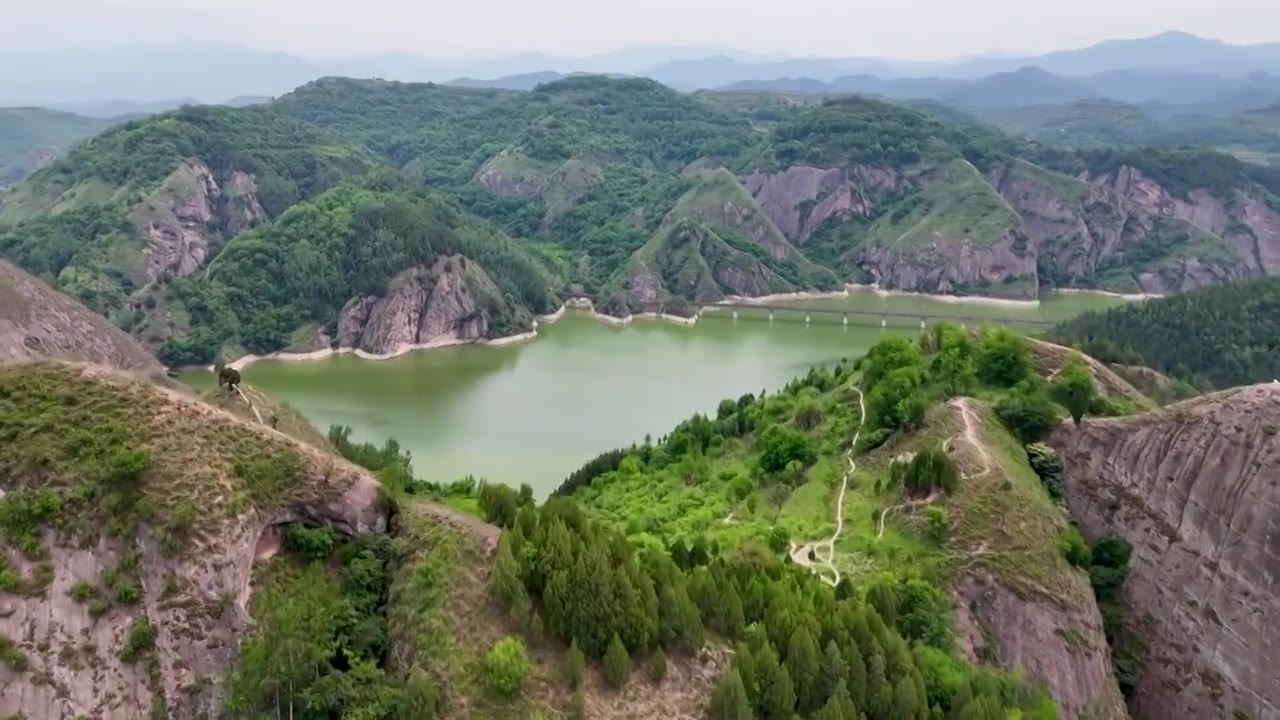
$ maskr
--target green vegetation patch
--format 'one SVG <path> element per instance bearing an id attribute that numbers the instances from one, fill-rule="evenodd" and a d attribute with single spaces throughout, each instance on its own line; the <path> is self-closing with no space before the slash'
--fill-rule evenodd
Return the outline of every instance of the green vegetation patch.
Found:
<path id="1" fill-rule="evenodd" d="M 12 480 L 0 505 L 0 529 L 5 541 L 36 560 L 44 557 L 39 530 L 50 527 L 79 542 L 90 542 L 102 532 L 129 538 L 140 523 L 148 525 L 163 548 L 178 552 L 203 538 L 226 519 L 254 506 L 265 510 L 307 498 L 317 500 L 339 491 L 337 474 L 315 484 L 302 480 L 306 474 L 323 475 L 307 468 L 297 448 L 154 387 L 99 370 L 46 362 L 0 368 L 0 471 Z"/>

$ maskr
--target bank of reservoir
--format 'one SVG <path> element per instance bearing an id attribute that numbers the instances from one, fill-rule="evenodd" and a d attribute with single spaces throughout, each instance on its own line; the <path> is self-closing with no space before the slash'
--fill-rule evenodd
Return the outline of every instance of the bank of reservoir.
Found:
<path id="1" fill-rule="evenodd" d="M 850 315 L 847 327 L 841 314 L 814 314 L 807 324 L 803 312 L 776 312 L 771 323 L 765 310 L 740 310 L 736 321 L 725 309 L 706 314 L 692 327 L 642 318 L 623 328 L 596 321 L 583 311 L 569 311 L 557 322 L 540 326 L 536 340 L 501 346 L 456 346 L 411 353 L 391 360 L 372 361 L 345 354 L 308 362 L 260 361 L 244 370 L 245 381 L 298 408 L 322 431 L 333 423 L 352 426 L 356 439 L 379 442 L 392 436 L 413 454 L 416 475 L 430 481 L 448 481 L 468 474 L 514 485 L 527 481 L 541 495 L 552 491 L 567 474 L 603 450 L 642 441 L 647 434 L 658 437 L 695 412 L 713 413 L 721 398 L 776 389 L 812 366 L 858 357 L 885 334 L 918 335 L 921 315 L 1054 321 L 1121 302 L 1118 298 L 1092 294 L 1048 294 L 1038 306 L 945 301 L 921 296 L 881 296 L 869 291 L 855 291 L 848 297 L 794 301 L 794 306 L 859 311 L 871 315 Z M 183 377 L 194 384 L 209 384 L 207 373 L 188 373 Z M 1030 333 L 1044 329 L 1024 324 Z"/>

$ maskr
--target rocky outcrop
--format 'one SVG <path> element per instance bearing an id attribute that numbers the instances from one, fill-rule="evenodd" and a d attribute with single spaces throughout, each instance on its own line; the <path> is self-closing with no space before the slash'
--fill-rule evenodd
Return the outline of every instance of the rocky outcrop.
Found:
<path id="1" fill-rule="evenodd" d="M 1010 591 L 991 576 L 979 573 L 964 578 L 953 587 L 957 636 L 964 651 L 974 662 L 992 662 L 1001 667 L 1020 670 L 1026 678 L 1045 678 L 1063 719 L 1100 718 L 1104 720 L 1122 720 L 1128 717 L 1113 677 L 1100 613 L 1090 598 L 1090 589 L 1083 579 L 1077 580 L 1072 594 L 1078 602 L 1050 602 Z"/>
<path id="2" fill-rule="evenodd" d="M 623 272 L 620 291 L 599 310 L 604 313 L 621 317 L 636 312 L 655 312 L 687 316 L 697 313 L 696 303 L 718 302 L 728 296 L 755 297 L 800 289 L 755 257 L 732 246 L 707 226 L 685 219 L 673 222 L 660 230 L 658 235 L 636 254 Z"/>
<path id="3" fill-rule="evenodd" d="M 1237 189 L 1217 194 L 1203 187 L 1192 190 L 1180 198 L 1133 166 L 1125 165 L 1112 172 L 1097 176 L 1083 176 L 1090 182 L 1113 190 L 1142 213 L 1180 220 L 1220 238 L 1236 252 L 1248 275 L 1280 273 L 1280 213 L 1252 191 Z"/>
<path id="4" fill-rule="evenodd" d="M 996 242 L 982 246 L 963 238 L 937 237 L 929 245 L 898 248 L 875 245 L 863 248 L 859 254 L 857 264 L 882 287 L 911 292 L 993 296 L 1015 299 L 1036 299 L 1038 295 L 1036 258 L 1025 251 L 1026 240 L 1019 231 L 1010 230 Z"/>
<path id="5" fill-rule="evenodd" d="M 1131 705 L 1139 720 L 1187 720 L 1231 716 L 1237 710 L 1252 718 L 1280 717 L 1280 676 L 1275 672 L 1274 659 L 1280 652 L 1280 593 L 1280 485 L 1280 383 L 1231 390 L 1182 403 L 1139 417 L 1087 421 L 1080 427 L 1062 426 L 1050 439 L 1063 457 L 1066 494 L 1072 511 L 1089 540 L 1113 533 L 1127 539 L 1135 548 L 1123 594 L 1129 611 L 1128 628 L 1141 636 L 1146 648 Z"/>
<path id="6" fill-rule="evenodd" d="M 41 358 L 55 358 L 92 363 L 120 369 L 152 373 L 163 371 L 160 363 L 143 347 L 104 318 L 70 298 L 52 289 L 36 278 L 4 260 L 0 260 L 0 363 Z"/>
<path id="7" fill-rule="evenodd" d="M 440 258 L 432 268 L 412 268 L 401 273 L 393 279 L 385 296 L 367 296 L 352 299 L 340 313 L 337 339 L 339 348 L 352 348 L 379 355 L 395 354 L 407 348 L 444 340 L 464 340 L 484 338 L 489 330 L 489 318 L 473 296 L 463 257 Z"/>
<path id="8" fill-rule="evenodd" d="M 147 482 L 178 482 L 191 479 L 191 468 L 172 463 L 176 457 L 199 458 L 199 467 L 231 466 L 233 454 L 291 447 L 302 461 L 287 498 L 271 509 L 246 508 L 227 518 L 212 512 L 214 506 L 225 506 L 223 498 L 199 509 L 197 529 L 181 552 L 165 545 L 157 528 L 144 526 L 130 538 L 105 536 L 86 546 L 46 530 L 41 538 L 49 556 L 38 564 L 0 543 L 0 551 L 21 578 L 48 577 L 47 587 L 23 594 L 0 592 L 0 636 L 12 640 L 27 659 L 21 671 L 0 662 L 0 716 L 44 720 L 90 717 L 96 720 L 135 720 L 147 717 L 193 720 L 221 716 L 225 699 L 225 677 L 238 656 L 239 639 L 248 624 L 252 573 L 260 540 L 281 523 L 300 521 L 329 526 L 348 534 L 386 531 L 390 515 L 376 482 L 366 471 L 260 426 L 247 424 L 195 400 L 103 376 L 102 381 L 134 396 L 140 406 L 157 409 L 149 433 L 166 433 L 183 448 L 178 456 L 155 451 Z M 134 663 L 120 657 L 132 627 L 144 620 L 154 631 L 154 650 Z M 107 578 L 123 574 L 136 578 L 142 592 L 136 603 L 114 599 Z M 82 594 L 85 583 L 95 587 L 93 599 Z M 199 427 L 197 432 L 173 433 L 176 427 Z M 230 432 L 240 442 L 223 445 Z"/>
<path id="9" fill-rule="evenodd" d="M 793 242 L 802 243 L 810 237 L 817 228 L 833 218 L 873 216 L 877 204 L 870 198 L 882 196 L 896 188 L 899 182 L 898 174 L 891 170 L 857 165 L 851 171 L 838 168 L 818 168 L 806 166 L 795 166 L 773 173 L 757 171 L 742 179 L 742 184 L 783 234 Z"/>
<path id="10" fill-rule="evenodd" d="M 545 231 L 564 213 L 576 206 L 588 192 L 603 180 L 603 171 L 598 165 L 581 158 L 571 158 L 559 166 L 550 169 L 528 159 L 522 152 L 512 149 L 500 154 L 481 167 L 474 179 L 498 196 L 527 200 L 540 199 L 547 206 L 542 225 Z"/>
<path id="11" fill-rule="evenodd" d="M 154 279 L 167 274 L 183 278 L 202 266 L 212 252 L 213 232 L 230 237 L 265 220 L 267 216 L 257 198 L 256 178 L 246 173 L 232 170 L 221 186 L 207 165 L 199 162 L 185 160 L 157 189 L 133 210 L 132 219 L 147 238 L 147 278 Z"/>

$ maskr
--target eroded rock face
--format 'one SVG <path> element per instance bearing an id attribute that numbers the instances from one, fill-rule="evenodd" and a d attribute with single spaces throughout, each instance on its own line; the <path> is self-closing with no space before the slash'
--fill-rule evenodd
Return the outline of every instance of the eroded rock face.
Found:
<path id="1" fill-rule="evenodd" d="M 99 720 L 134 720 L 151 717 L 199 720 L 220 716 L 225 697 L 225 676 L 237 660 L 240 637 L 249 623 L 250 581 L 260 538 L 275 525 L 301 520 L 327 525 L 347 534 L 386 531 L 389 512 L 380 500 L 377 483 L 365 473 L 336 460 L 331 466 L 313 465 L 303 482 L 348 484 L 348 489 L 334 499 L 304 503 L 273 513 L 250 512 L 234 520 L 195 550 L 179 557 L 164 553 L 145 527 L 133 542 L 107 538 L 86 549 L 62 546 L 51 534 L 45 536 L 53 577 L 45 593 L 34 598 L 0 593 L 0 634 L 16 641 L 27 658 L 27 669 L 18 673 L 0 663 L 0 715 L 39 720 L 68 720 L 87 716 Z M 143 598 L 137 605 L 114 604 L 102 617 L 92 618 L 89 602 L 77 602 L 70 590 L 80 581 L 99 583 L 98 594 L 111 592 L 100 586 L 100 579 L 130 553 L 137 553 Z M 145 617 L 155 631 L 156 675 L 151 675 L 146 657 L 134 665 L 119 658 L 132 624 Z M 34 564 L 11 552 L 8 558 L 25 577 L 37 572 Z M 166 709 L 157 716 L 159 702 Z"/>
<path id="2" fill-rule="evenodd" d="M 148 372 L 161 372 L 162 368 L 159 362 L 143 347 L 104 318 L 5 260 L 0 260 L 0 362 L 45 358 L 54 358 L 87 362 L 125 370 Z"/>
<path id="3" fill-rule="evenodd" d="M 953 588 L 956 630 L 962 649 L 975 662 L 993 662 L 1001 667 L 1021 670 L 1027 678 L 1044 678 L 1064 719 L 1090 718 L 1120 720 L 1129 717 L 1114 681 L 1101 618 L 1086 582 L 1081 577 L 1073 588 L 1071 603 L 1057 603 L 1019 597 L 985 574 L 965 577 Z"/>
<path id="4" fill-rule="evenodd" d="M 1183 220 L 1200 229 L 1220 237 L 1237 252 L 1247 275 L 1272 274 L 1280 271 L 1280 213 L 1258 198 L 1237 190 L 1222 198 L 1203 188 L 1193 190 L 1185 197 L 1174 196 L 1164 187 L 1132 166 L 1124 166 L 1110 174 L 1086 178 L 1093 183 L 1113 190 L 1143 213 Z"/>
<path id="5" fill-rule="evenodd" d="M 262 222 L 268 217 L 257 198 L 256 178 L 246 173 L 232 170 L 221 186 L 207 165 L 197 162 L 185 161 L 165 180 L 157 191 L 142 201 L 131 216 L 147 239 L 147 278 L 154 279 L 166 274 L 184 278 L 202 266 L 211 252 L 211 233 L 219 233 L 228 237 Z"/>
<path id="6" fill-rule="evenodd" d="M 784 235 L 793 242 L 800 243 L 809 238 L 817 228 L 831 219 L 850 216 L 869 217 L 874 213 L 875 205 L 868 194 L 894 189 L 899 181 L 894 171 L 858 166 L 851 171 L 837 168 L 824 169 L 806 166 L 794 166 L 777 173 L 756 172 L 742 179 L 743 185 Z"/>
<path id="7" fill-rule="evenodd" d="M 1237 709 L 1252 718 L 1280 717 L 1280 678 L 1274 659 L 1280 656 L 1280 596 L 1276 591 L 1280 575 L 1280 383 L 1233 390 L 1179 404 L 1139 417 L 1088 421 L 1078 428 L 1065 425 L 1050 438 L 1063 457 L 1068 502 L 1086 537 L 1093 541 L 1106 534 L 1118 534 L 1133 544 L 1134 550 L 1124 591 L 1130 621 L 1144 637 L 1146 648 L 1133 702 L 1134 715 L 1141 720 L 1194 720 L 1231 716 Z"/>
<path id="8" fill-rule="evenodd" d="M 359 349 L 374 354 L 394 354 L 406 348 L 443 339 L 466 340 L 484 338 L 488 330 L 488 317 L 480 310 L 469 285 L 461 257 L 441 259 L 433 268 L 414 268 L 403 272 L 393 280 L 385 297 L 368 296 L 351 300 L 340 314 L 338 332 L 339 347 Z"/>
<path id="9" fill-rule="evenodd" d="M 1026 251 L 1026 239 L 1016 230 L 1010 230 L 997 242 L 983 246 L 963 238 L 938 237 L 928 246 L 899 249 L 870 246 L 860 252 L 857 264 L 871 275 L 876 282 L 883 287 L 912 292 L 955 294 L 961 295 L 974 294 L 1021 299 L 1035 299 L 1038 295 L 1036 257 Z"/>

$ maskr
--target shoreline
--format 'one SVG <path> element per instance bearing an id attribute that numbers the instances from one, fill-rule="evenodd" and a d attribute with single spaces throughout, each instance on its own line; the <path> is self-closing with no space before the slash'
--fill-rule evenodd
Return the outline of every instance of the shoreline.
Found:
<path id="1" fill-rule="evenodd" d="M 898 297 L 909 297 L 922 298 L 949 304 L 960 304 L 971 303 L 992 306 L 1025 309 L 1037 309 L 1041 304 L 1040 300 L 1023 300 L 980 296 L 944 295 L 884 289 L 875 284 L 851 284 L 847 286 L 850 290 L 870 291 L 880 298 Z"/>
<path id="2" fill-rule="evenodd" d="M 304 362 L 321 360 L 340 355 L 353 355 L 363 360 L 382 361 L 394 359 L 413 352 L 467 345 L 499 347 L 531 341 L 537 338 L 539 324 L 553 323 L 563 318 L 570 308 L 583 311 L 590 318 L 614 327 L 627 327 L 637 319 L 663 321 L 687 327 L 695 326 L 703 313 L 724 310 L 716 307 L 701 308 L 696 315 L 688 317 L 652 312 L 635 313 L 621 318 L 598 312 L 590 298 L 569 298 L 552 313 L 535 317 L 532 330 L 503 337 L 462 339 L 451 334 L 440 336 L 426 343 L 401 345 L 388 353 L 372 353 L 356 348 L 327 348 L 306 352 L 292 352 L 280 351 L 264 355 L 247 354 L 227 364 L 228 369 L 242 370 L 259 361 Z M 949 304 L 971 303 L 1032 310 L 1040 306 L 1040 300 L 1019 300 L 978 296 L 943 295 L 882 289 L 876 285 L 846 284 L 841 291 L 803 291 L 754 297 L 726 296 L 724 301 L 746 305 L 765 305 L 776 302 L 818 299 L 849 298 L 856 292 L 870 292 L 882 299 L 897 296 L 923 298 Z M 1137 302 L 1164 296 L 1143 293 L 1127 294 L 1079 288 L 1059 288 L 1048 292 L 1066 294 L 1093 294 Z M 210 364 L 203 369 L 213 370 Z"/>
<path id="3" fill-rule="evenodd" d="M 1060 288 L 1050 291 L 1055 293 L 1070 294 L 1092 294 L 1121 299 L 1128 301 L 1142 301 L 1154 299 L 1163 299 L 1165 295 L 1153 293 L 1119 293 L 1108 291 L 1077 288 Z"/>

